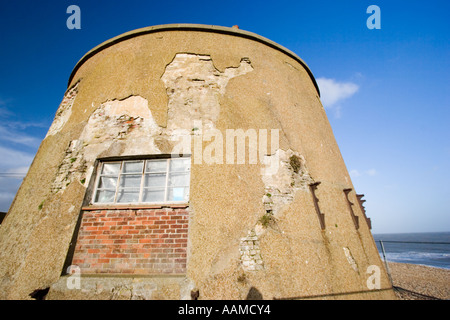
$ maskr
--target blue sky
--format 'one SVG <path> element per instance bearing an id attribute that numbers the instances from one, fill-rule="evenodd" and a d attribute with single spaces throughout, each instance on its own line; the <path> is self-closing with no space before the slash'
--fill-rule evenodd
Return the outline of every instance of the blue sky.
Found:
<path id="1" fill-rule="evenodd" d="M 450 34 L 450 1 L 384 1 L 379 0 L 315 1 L 102 1 L 44 1 L 1 1 L 0 9 L 0 211 L 7 211 L 22 178 L 5 174 L 26 172 L 41 141 L 45 136 L 64 93 L 71 70 L 85 53 L 102 42 L 127 31 L 153 25 L 172 23 L 194 23 L 225 26 L 239 25 L 241 29 L 253 32 L 275 41 L 298 54 L 308 65 L 319 83 L 325 107 L 336 138 L 357 192 L 365 194 L 367 215 L 373 219 L 373 233 L 450 231 Z M 81 30 L 68 30 L 66 8 L 73 3 L 81 8 Z M 374 4 L 381 8 L 381 29 L 369 30 L 366 25 L 368 6 Z"/>

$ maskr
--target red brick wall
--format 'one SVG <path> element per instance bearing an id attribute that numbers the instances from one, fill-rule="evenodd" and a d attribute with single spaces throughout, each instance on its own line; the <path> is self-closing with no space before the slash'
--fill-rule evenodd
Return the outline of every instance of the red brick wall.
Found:
<path id="1" fill-rule="evenodd" d="M 160 209 L 125 209 L 84 211 L 73 258 L 72 264 L 80 267 L 82 274 L 109 273 L 144 274 L 175 274 L 186 273 L 186 254 L 188 230 L 188 208 L 162 208 Z"/>

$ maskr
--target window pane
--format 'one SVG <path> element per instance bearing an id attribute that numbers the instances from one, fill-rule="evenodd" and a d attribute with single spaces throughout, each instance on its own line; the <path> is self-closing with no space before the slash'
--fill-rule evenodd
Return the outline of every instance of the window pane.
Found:
<path id="1" fill-rule="evenodd" d="M 100 177 L 100 181 L 98 187 L 100 188 L 115 189 L 116 187 L 117 182 L 117 178 L 115 177 Z"/>
<path id="2" fill-rule="evenodd" d="M 122 189 L 118 191 L 117 202 L 120 203 L 138 202 L 139 200 L 139 189 L 135 190 L 136 189 L 130 190 L 126 189 Z"/>
<path id="3" fill-rule="evenodd" d="M 143 161 L 126 161 L 125 163 L 124 161 L 123 173 L 141 173 L 143 168 Z"/>
<path id="4" fill-rule="evenodd" d="M 146 172 L 166 172 L 167 170 L 167 160 L 148 160 L 147 163 L 146 168 Z"/>
<path id="5" fill-rule="evenodd" d="M 104 175 L 118 175 L 120 168 L 121 163 L 105 163 L 103 164 L 102 173 Z"/>
<path id="6" fill-rule="evenodd" d="M 136 188 L 140 188 L 141 181 L 142 175 L 121 175 L 120 178 L 120 187 L 123 188 L 128 188 L 132 187 Z"/>
<path id="7" fill-rule="evenodd" d="M 94 197 L 94 202 L 99 203 L 135 203 L 139 202 L 150 203 L 156 203 L 176 201 L 188 201 L 189 197 L 190 171 L 191 158 L 172 158 L 168 159 L 130 160 L 101 163 L 101 171 L 98 182 L 97 191 Z"/>
<path id="8" fill-rule="evenodd" d="M 187 201 L 188 199 L 188 188 L 185 188 L 177 187 L 175 188 L 169 188 L 168 193 L 168 200 L 166 201 Z"/>
<path id="9" fill-rule="evenodd" d="M 143 192 L 143 197 L 142 201 L 145 202 L 163 202 L 164 200 L 164 193 L 165 195 L 164 189 L 144 189 Z"/>
<path id="10" fill-rule="evenodd" d="M 98 191 L 96 197 L 95 202 L 102 203 L 107 203 L 114 202 L 114 199 L 115 191 L 105 190 L 100 190 L 102 191 Z"/>
<path id="11" fill-rule="evenodd" d="M 189 184 L 189 174 L 187 173 L 171 173 L 169 177 L 169 185 L 170 187 L 183 186 L 188 186 Z"/>
<path id="12" fill-rule="evenodd" d="M 145 177 L 144 187 L 165 187 L 166 183 L 166 174 L 146 174 Z"/>
<path id="13" fill-rule="evenodd" d="M 170 161 L 170 171 L 189 171 L 190 169 L 190 158 L 172 158 Z"/>

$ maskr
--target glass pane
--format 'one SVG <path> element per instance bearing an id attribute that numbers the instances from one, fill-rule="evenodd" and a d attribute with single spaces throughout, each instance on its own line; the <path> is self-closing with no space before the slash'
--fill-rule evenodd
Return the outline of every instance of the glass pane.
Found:
<path id="1" fill-rule="evenodd" d="M 126 161 L 125 163 L 124 161 L 123 173 L 134 173 L 134 172 L 138 173 L 142 173 L 143 165 L 143 161 Z"/>
<path id="2" fill-rule="evenodd" d="M 140 188 L 141 181 L 142 175 L 121 175 L 120 178 L 120 187 L 123 188 L 128 188 L 132 187 L 136 188 Z"/>
<path id="3" fill-rule="evenodd" d="M 190 158 L 172 158 L 170 161 L 170 171 L 189 171 L 190 169 Z"/>
<path id="4" fill-rule="evenodd" d="M 100 181 L 98 187 L 101 188 L 115 189 L 116 187 L 117 182 L 117 178 L 115 177 L 100 177 Z"/>
<path id="5" fill-rule="evenodd" d="M 163 202 L 164 200 L 164 189 L 144 189 L 143 192 L 143 197 L 142 201 L 145 202 Z"/>
<path id="6" fill-rule="evenodd" d="M 102 169 L 102 175 L 115 175 L 117 176 L 120 170 L 120 167 L 121 163 L 104 163 Z"/>
<path id="7" fill-rule="evenodd" d="M 117 202 L 120 203 L 138 202 L 139 200 L 139 189 L 136 190 L 136 189 L 131 190 L 127 189 L 123 189 L 118 191 Z"/>
<path id="8" fill-rule="evenodd" d="M 171 173 L 169 177 L 169 185 L 170 187 L 183 186 L 188 186 L 189 184 L 189 174 L 187 173 Z"/>
<path id="9" fill-rule="evenodd" d="M 95 202 L 102 203 L 109 203 L 114 202 L 114 199 L 115 191 L 105 190 L 100 190 L 102 191 L 98 191 L 95 200 Z"/>
<path id="10" fill-rule="evenodd" d="M 147 163 L 146 168 L 146 172 L 166 172 L 167 170 L 167 160 L 148 160 Z"/>
<path id="11" fill-rule="evenodd" d="M 187 201 L 189 196 L 188 192 L 189 188 L 181 188 L 178 187 L 174 188 L 169 188 L 168 193 L 168 200 L 166 201 Z"/>
<path id="12" fill-rule="evenodd" d="M 145 187 L 165 187 L 166 183 L 166 174 L 146 174 L 145 177 Z"/>

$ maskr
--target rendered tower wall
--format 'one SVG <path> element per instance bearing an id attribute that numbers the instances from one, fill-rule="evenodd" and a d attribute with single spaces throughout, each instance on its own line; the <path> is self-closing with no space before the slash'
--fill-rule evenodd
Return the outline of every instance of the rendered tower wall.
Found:
<path id="1" fill-rule="evenodd" d="M 50 288 L 48 299 L 100 299 L 104 298 L 189 299 L 196 293 L 200 299 L 244 299 L 253 290 L 265 299 L 317 296 L 335 298 L 392 299 L 394 295 L 320 99 L 317 84 L 305 63 L 292 52 L 256 34 L 232 28 L 195 25 L 164 25 L 135 30 L 110 40 L 93 49 L 82 58 L 72 73 L 65 96 L 8 213 L 0 229 L 0 298 L 25 299 L 36 289 Z M 182 203 L 103 205 L 93 203 L 93 193 L 96 187 L 99 163 L 106 159 L 134 159 L 170 156 L 181 141 L 191 160 L 189 201 Z M 258 134 L 257 163 L 250 163 L 251 137 L 247 137 L 244 164 L 227 162 L 227 129 Z M 68 289 L 65 272 L 68 265 L 78 265 L 81 271 L 81 289 Z M 368 266 L 378 266 L 381 271 L 381 289 L 368 290 Z M 264 174 L 264 158 L 279 169 L 273 174 Z M 222 137 L 223 154 L 218 153 Z M 265 133 L 268 142 L 260 142 Z M 271 145 L 271 137 L 279 138 Z"/>

